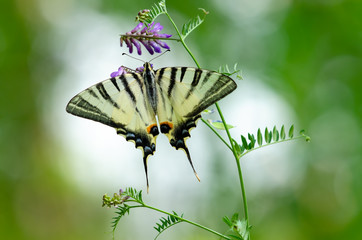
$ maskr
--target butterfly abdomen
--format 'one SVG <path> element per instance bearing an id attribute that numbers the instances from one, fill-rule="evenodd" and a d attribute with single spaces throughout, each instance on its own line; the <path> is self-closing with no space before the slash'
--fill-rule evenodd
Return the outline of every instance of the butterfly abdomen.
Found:
<path id="1" fill-rule="evenodd" d="M 155 78 L 155 74 L 150 64 L 151 63 L 146 62 L 144 66 L 144 74 L 143 76 L 146 88 L 146 91 L 147 97 L 155 115 L 157 112 L 157 103 L 158 99 L 156 85 Z"/>

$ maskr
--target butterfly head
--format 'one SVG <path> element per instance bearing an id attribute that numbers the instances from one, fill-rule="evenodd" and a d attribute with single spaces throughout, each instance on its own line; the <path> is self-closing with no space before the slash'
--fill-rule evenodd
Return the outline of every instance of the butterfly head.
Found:
<path id="1" fill-rule="evenodd" d="M 138 72 L 142 74 L 143 73 L 147 71 L 148 69 L 148 71 L 153 70 L 153 64 L 148 63 L 150 62 L 145 62 L 143 65 L 143 66 L 136 68 L 136 72 Z"/>

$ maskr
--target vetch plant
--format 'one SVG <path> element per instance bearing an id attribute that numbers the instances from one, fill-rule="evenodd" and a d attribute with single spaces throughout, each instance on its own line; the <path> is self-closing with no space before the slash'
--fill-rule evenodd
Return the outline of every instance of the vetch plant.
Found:
<path id="1" fill-rule="evenodd" d="M 239 239 L 246 240 L 250 239 L 250 233 L 251 225 L 249 221 L 249 217 L 246 193 L 240 163 L 240 159 L 247 154 L 255 150 L 278 143 L 299 139 L 311 140 L 302 130 L 297 137 L 294 133 L 294 126 L 292 125 L 288 130 L 283 126 L 278 130 L 276 126 L 271 130 L 265 128 L 264 130 L 258 129 L 256 134 L 250 134 L 246 137 L 242 135 L 236 139 L 231 136 L 230 129 L 234 126 L 227 124 L 218 103 L 215 103 L 216 108 L 221 120 L 211 120 L 201 119 L 220 140 L 232 152 L 237 168 L 241 194 L 240 203 L 243 207 L 243 217 L 239 218 L 239 213 L 236 213 L 230 218 L 226 216 L 222 219 L 226 224 L 227 234 L 223 234 L 186 218 L 184 214 L 176 213 L 175 211 L 167 212 L 156 207 L 149 205 L 143 201 L 142 192 L 132 188 L 127 188 L 116 193 L 111 197 L 107 195 L 103 195 L 103 206 L 116 208 L 116 215 L 112 223 L 113 233 L 116 229 L 122 217 L 130 213 L 132 209 L 139 208 L 144 208 L 164 214 L 154 228 L 157 232 L 154 239 L 171 227 L 180 223 L 187 223 L 196 226 L 217 236 L 221 239 Z M 204 9 L 200 9 L 202 12 L 201 17 L 197 16 L 184 24 L 182 30 L 180 31 L 168 12 L 166 6 L 165 0 L 162 0 L 150 9 L 143 10 L 139 12 L 136 18 L 139 22 L 135 28 L 121 36 L 121 47 L 124 42 L 131 54 L 135 47 L 138 54 L 141 55 L 143 46 L 150 54 L 160 53 L 164 50 L 170 49 L 169 45 L 164 41 L 175 41 L 182 44 L 182 45 L 193 60 L 198 69 L 200 69 L 200 65 L 186 44 L 185 40 L 203 21 L 208 12 Z M 174 28 L 177 38 L 171 38 L 171 34 L 161 33 L 163 26 L 154 20 L 161 15 L 166 15 Z M 134 71 L 123 66 L 111 74 L 111 80 L 114 85 L 118 87 L 116 83 L 116 77 L 131 73 L 146 71 L 150 65 L 145 64 L 143 68 L 139 68 Z M 227 76 L 236 75 L 241 79 L 240 72 L 235 64 L 231 72 L 226 64 L 225 66 L 219 68 L 219 72 Z M 106 91 L 99 85 L 100 92 L 103 97 L 117 107 L 113 100 L 108 96 Z M 226 139 L 218 130 L 224 131 L 221 133 L 226 133 Z M 144 148 L 144 152 L 148 149 Z"/>
<path id="2" fill-rule="evenodd" d="M 141 43 L 151 55 L 155 52 L 160 53 L 162 52 L 161 48 L 170 49 L 168 45 L 160 39 L 169 39 L 172 35 L 159 33 L 164 27 L 159 23 L 155 23 L 153 22 L 149 24 L 145 24 L 141 21 L 134 29 L 121 36 L 120 41 L 121 48 L 123 46 L 123 42 L 125 42 L 129 50 L 129 54 L 133 52 L 133 46 L 137 48 L 137 52 L 140 56 L 142 54 L 141 47 Z"/>

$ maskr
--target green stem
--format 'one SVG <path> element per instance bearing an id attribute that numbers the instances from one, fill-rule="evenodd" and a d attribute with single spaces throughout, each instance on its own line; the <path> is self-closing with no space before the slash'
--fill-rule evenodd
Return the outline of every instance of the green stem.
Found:
<path id="1" fill-rule="evenodd" d="M 239 159 L 237 155 L 237 151 L 235 149 L 231 136 L 224 118 L 220 109 L 217 103 L 215 103 L 216 107 L 221 118 L 228 136 L 231 145 L 231 149 L 235 158 L 238 170 L 240 184 L 242 196 L 242 200 L 244 208 L 244 213 L 247 224 L 247 227 L 249 227 L 249 221 L 247 203 L 246 194 L 243 180 L 241 168 Z M 200 66 L 188 47 L 187 46 L 184 40 L 181 35 L 181 34 L 176 25 L 172 19 L 167 12 L 165 13 L 171 22 L 175 29 L 180 39 L 182 44 L 186 50 L 192 58 L 199 69 L 201 67 Z M 220 135 L 216 135 L 221 139 L 222 139 Z M 223 142 L 225 142 L 224 139 Z"/>
<path id="2" fill-rule="evenodd" d="M 232 151 L 233 151 L 232 147 L 228 144 L 216 130 L 204 119 L 202 117 L 201 119 L 204 123 L 205 124 L 216 134 L 214 135 L 217 135 L 222 142 Z"/>
<path id="3" fill-rule="evenodd" d="M 168 13 L 166 11 L 166 16 L 167 16 L 174 27 L 179 37 L 182 44 L 186 50 L 192 58 L 195 63 L 196 64 L 199 69 L 200 67 L 200 66 L 195 58 L 188 47 L 187 46 L 183 38 L 182 37 L 182 36 L 175 23 Z"/>
<path id="4" fill-rule="evenodd" d="M 264 145 L 259 146 L 246 151 L 240 155 L 239 156 L 240 159 L 242 157 L 249 153 L 261 148 L 266 147 L 271 145 L 280 143 L 285 142 L 296 140 L 297 140 L 301 138 L 305 138 L 308 136 L 302 136 L 304 135 L 300 136 L 299 136 L 292 138 L 285 139 L 276 141 L 277 142 L 268 143 Z"/>
<path id="5" fill-rule="evenodd" d="M 150 36 L 144 35 L 130 34 L 124 35 L 126 34 L 122 34 L 119 36 L 128 38 L 143 39 L 149 39 L 166 40 L 171 40 L 180 42 L 182 40 L 175 38 L 166 38 Z"/>
<path id="6" fill-rule="evenodd" d="M 168 212 L 164 211 L 160 209 L 154 208 L 154 207 L 143 204 L 144 207 L 160 212 L 167 215 L 172 216 L 180 220 L 181 221 L 186 222 L 195 226 L 203 229 L 220 237 L 226 239 L 230 240 L 231 238 L 213 230 L 204 226 L 189 220 L 185 219 L 181 217 Z"/>
<path id="7" fill-rule="evenodd" d="M 224 125 L 224 127 L 227 133 L 230 143 L 232 147 L 232 151 L 237 165 L 238 172 L 240 184 L 242 196 L 242 203 L 243 201 L 245 219 L 247 223 L 247 226 L 249 226 L 249 222 L 248 211 L 246 194 L 241 168 L 240 161 L 234 146 L 234 144 L 229 130 L 220 108 L 219 107 L 217 103 L 215 103 L 217 110 Z"/>

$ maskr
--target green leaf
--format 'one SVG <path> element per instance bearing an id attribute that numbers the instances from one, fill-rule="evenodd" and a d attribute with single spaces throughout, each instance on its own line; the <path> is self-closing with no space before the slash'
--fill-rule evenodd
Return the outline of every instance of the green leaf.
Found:
<path id="1" fill-rule="evenodd" d="M 216 120 L 218 121 L 209 120 L 208 121 L 211 125 L 217 129 L 221 130 L 225 130 L 225 126 L 224 126 L 223 122 Z M 227 124 L 226 125 L 228 129 L 234 128 L 234 126 Z"/>
<path id="2" fill-rule="evenodd" d="M 277 129 L 276 130 L 276 126 L 274 126 L 273 131 L 273 141 L 278 141 L 279 139 L 279 133 Z"/>
<path id="3" fill-rule="evenodd" d="M 229 234 L 230 237 L 237 240 L 245 240 L 241 237 L 236 235 Z"/>
<path id="4" fill-rule="evenodd" d="M 289 134 L 288 132 L 289 138 L 293 138 L 294 132 L 294 125 L 292 125 L 289 130 Z"/>
<path id="5" fill-rule="evenodd" d="M 234 222 L 238 220 L 239 216 L 239 214 L 238 213 L 234 213 L 231 219 L 232 222 Z"/>
<path id="6" fill-rule="evenodd" d="M 182 32 L 182 39 L 184 39 L 203 22 L 205 17 L 208 13 L 207 11 L 201 8 L 199 8 L 203 13 L 204 14 L 202 18 L 198 15 L 192 19 L 191 19 L 186 23 L 183 25 Z"/>
<path id="7" fill-rule="evenodd" d="M 244 146 L 243 145 L 239 145 L 241 150 L 240 149 L 241 154 L 246 150 Z"/>
<path id="8" fill-rule="evenodd" d="M 261 146 L 263 142 L 263 136 L 262 136 L 260 128 L 258 128 L 257 135 L 257 141 L 259 146 Z"/>
<path id="9" fill-rule="evenodd" d="M 180 219 L 178 214 L 174 211 L 172 211 L 172 214 L 174 215 L 168 215 L 167 218 L 163 217 L 159 219 L 160 223 L 156 223 L 157 226 L 154 226 L 154 228 L 158 233 L 158 235 L 153 239 L 157 239 L 159 235 L 169 228 L 183 221 L 184 220 Z M 184 214 L 181 214 L 181 218 L 183 215 Z"/>
<path id="10" fill-rule="evenodd" d="M 248 133 L 248 138 L 250 141 L 249 145 L 249 149 L 251 149 L 255 147 L 255 144 L 256 140 L 253 134 Z"/>
<path id="11" fill-rule="evenodd" d="M 268 136 L 269 142 L 268 142 L 269 144 L 272 140 L 272 137 L 273 135 L 271 130 L 269 133 L 269 138 Z"/>
<path id="12" fill-rule="evenodd" d="M 201 113 L 206 114 L 210 114 L 214 113 L 214 110 L 212 109 L 206 109 Z"/>
<path id="13" fill-rule="evenodd" d="M 300 133 L 300 135 L 304 136 L 306 141 L 306 142 L 310 142 L 311 140 L 311 138 L 309 136 L 305 135 L 305 131 L 303 130 L 301 130 Z"/>
<path id="14" fill-rule="evenodd" d="M 119 210 L 117 211 L 116 212 L 117 216 L 112 218 L 115 220 L 112 223 L 113 232 L 114 232 L 120 220 L 125 214 L 129 214 L 130 206 L 126 204 L 123 204 L 123 206 L 119 206 L 117 209 Z"/>
<path id="15" fill-rule="evenodd" d="M 245 149 L 249 149 L 246 138 L 242 135 L 241 136 L 242 145 Z"/>
<path id="16" fill-rule="evenodd" d="M 271 140 L 270 137 L 268 128 L 266 126 L 264 135 L 265 141 L 266 143 L 270 143 Z"/>
<path id="17" fill-rule="evenodd" d="M 149 24 L 153 22 L 154 22 L 155 19 L 160 15 L 167 13 L 166 4 L 165 0 L 162 0 L 156 4 L 154 4 L 150 10 L 149 15 L 149 19 L 148 17 L 145 21 Z"/>
<path id="18" fill-rule="evenodd" d="M 236 151 L 237 151 L 237 155 L 243 154 L 241 153 L 243 152 L 240 145 L 233 139 L 232 138 L 233 145 Z"/>
<path id="19" fill-rule="evenodd" d="M 138 194 L 137 198 L 140 202 L 144 202 L 142 200 L 142 192 L 141 190 Z"/>
<path id="20" fill-rule="evenodd" d="M 234 70 L 232 72 L 230 71 L 228 66 L 227 64 L 219 67 L 217 71 L 218 72 L 227 76 L 230 76 L 234 74 L 238 74 L 235 76 L 239 79 L 242 79 L 241 74 L 241 70 L 237 68 L 237 63 L 235 63 L 234 66 Z"/>
<path id="21" fill-rule="evenodd" d="M 237 63 L 235 63 L 234 66 L 234 72 L 231 74 L 237 73 L 237 76 L 236 77 L 241 80 L 243 79 L 241 73 L 242 75 L 242 72 L 239 68 L 238 70 Z"/>
<path id="22" fill-rule="evenodd" d="M 286 136 L 285 131 L 284 125 L 282 125 L 280 132 L 280 136 L 282 140 L 284 140 Z"/>
<path id="23" fill-rule="evenodd" d="M 226 216 L 225 215 L 222 219 L 230 228 L 232 225 L 232 223 L 230 219 Z"/>
<path id="24" fill-rule="evenodd" d="M 248 226 L 246 219 L 240 220 L 239 217 L 238 213 L 234 213 L 230 220 L 229 218 L 225 216 L 223 219 L 223 220 L 230 228 L 230 230 L 234 233 L 232 234 L 227 234 L 233 239 L 249 240 L 249 234 L 250 226 Z"/>

